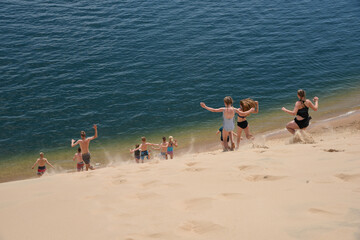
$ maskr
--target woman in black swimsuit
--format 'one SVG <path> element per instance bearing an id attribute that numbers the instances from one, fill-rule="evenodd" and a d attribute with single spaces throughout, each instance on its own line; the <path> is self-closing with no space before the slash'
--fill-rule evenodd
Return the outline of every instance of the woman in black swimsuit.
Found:
<path id="1" fill-rule="evenodd" d="M 250 130 L 246 117 L 250 115 L 251 114 L 244 116 L 242 116 L 238 115 L 237 120 L 237 144 L 236 149 L 240 148 L 239 147 L 241 138 L 242 130 L 244 130 L 245 134 L 247 139 L 251 139 L 254 137 L 250 134 Z M 245 101 L 249 100 L 253 102 L 254 105 L 255 103 L 255 111 L 252 113 L 258 113 L 259 111 L 259 105 L 258 101 L 254 101 L 251 99 L 245 99 L 240 101 L 240 106 L 239 111 L 244 111 L 248 109 L 245 106 Z"/>
<path id="2" fill-rule="evenodd" d="M 292 115 L 296 116 L 293 121 L 289 122 L 286 126 L 287 129 L 290 133 L 295 134 L 295 130 L 298 129 L 306 129 L 309 125 L 310 120 L 311 118 L 308 113 L 309 107 L 315 111 L 319 110 L 318 109 L 318 102 L 319 98 L 315 96 L 313 100 L 315 104 L 314 104 L 308 99 L 306 99 L 306 94 L 304 90 L 301 89 L 297 91 L 297 95 L 299 99 L 295 104 L 294 110 L 292 111 L 289 110 L 284 107 L 281 109 L 285 112 L 291 115 Z"/>

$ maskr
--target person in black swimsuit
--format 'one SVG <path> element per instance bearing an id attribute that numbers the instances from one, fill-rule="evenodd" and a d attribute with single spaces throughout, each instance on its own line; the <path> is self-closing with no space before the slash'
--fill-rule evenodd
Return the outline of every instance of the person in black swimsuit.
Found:
<path id="1" fill-rule="evenodd" d="M 245 134 L 247 139 L 252 139 L 253 137 L 250 132 L 250 128 L 249 127 L 248 122 L 245 118 L 251 114 L 247 114 L 249 115 L 243 116 L 238 115 L 237 120 L 237 144 L 236 149 L 240 148 L 239 147 L 241 138 L 242 130 L 244 130 Z M 240 101 L 240 106 L 239 111 L 243 111 L 247 110 L 248 107 L 245 106 L 246 101 L 251 101 L 253 105 L 254 103 L 255 105 L 255 111 L 252 113 L 258 113 L 259 111 L 259 105 L 258 101 L 253 101 L 253 100 L 248 98 Z"/>
<path id="2" fill-rule="evenodd" d="M 319 99 L 318 97 L 314 97 L 313 102 L 314 100 L 314 104 L 308 99 L 306 99 L 306 94 L 304 90 L 301 89 L 297 91 L 297 95 L 299 99 L 295 104 L 294 110 L 292 111 L 289 110 L 284 107 L 281 109 L 285 112 L 291 115 L 292 115 L 296 116 L 293 121 L 289 122 L 286 126 L 287 130 L 292 134 L 295 134 L 295 130 L 298 129 L 303 129 L 305 130 L 309 125 L 311 118 L 308 113 L 309 107 L 315 111 L 319 110 L 318 109 L 318 105 Z"/>

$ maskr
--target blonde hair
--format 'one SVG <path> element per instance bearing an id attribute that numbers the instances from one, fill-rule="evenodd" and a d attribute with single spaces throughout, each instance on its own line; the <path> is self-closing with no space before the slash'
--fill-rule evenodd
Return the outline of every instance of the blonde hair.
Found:
<path id="1" fill-rule="evenodd" d="M 250 98 L 245 98 L 247 99 L 244 99 L 240 101 L 240 105 L 242 109 L 242 111 L 247 111 L 251 109 L 251 108 L 255 108 L 256 106 L 256 104 L 254 100 Z"/>
<path id="2" fill-rule="evenodd" d="M 228 106 L 230 105 L 231 107 L 233 104 L 233 100 L 230 96 L 226 96 L 224 99 L 224 103 Z"/>
<path id="3" fill-rule="evenodd" d="M 173 136 L 169 136 L 169 141 L 173 141 Z"/>

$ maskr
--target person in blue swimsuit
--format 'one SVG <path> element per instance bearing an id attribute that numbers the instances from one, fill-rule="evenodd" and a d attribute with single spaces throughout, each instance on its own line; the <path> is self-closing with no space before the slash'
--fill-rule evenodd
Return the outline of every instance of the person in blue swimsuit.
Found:
<path id="1" fill-rule="evenodd" d="M 315 111 L 319 110 L 318 109 L 318 106 L 319 98 L 315 96 L 313 99 L 314 103 L 314 104 L 308 99 L 306 99 L 306 94 L 304 90 L 301 89 L 297 91 L 297 95 L 299 99 L 295 104 L 293 111 L 289 110 L 284 107 L 281 109 L 285 112 L 291 115 L 295 116 L 294 120 L 290 122 L 286 125 L 287 130 L 292 134 L 294 134 L 297 129 L 305 130 L 309 125 L 311 118 L 308 113 L 309 107 Z"/>
<path id="2" fill-rule="evenodd" d="M 200 105 L 207 110 L 213 112 L 222 112 L 223 114 L 223 141 L 225 149 L 224 148 L 225 151 L 229 150 L 233 150 L 235 145 L 233 139 L 231 132 L 235 129 L 234 120 L 235 113 L 237 113 L 241 116 L 245 116 L 255 111 L 255 109 L 253 108 L 246 112 L 239 111 L 239 110 L 233 107 L 233 100 L 230 96 L 226 96 L 224 99 L 224 103 L 225 107 L 215 109 L 207 106 L 204 102 L 201 102 Z M 226 140 L 228 136 L 230 137 L 231 147 L 228 146 L 228 144 Z"/>
<path id="3" fill-rule="evenodd" d="M 169 155 L 171 159 L 173 159 L 174 151 L 174 146 L 176 147 L 178 146 L 177 141 L 178 140 L 173 140 L 175 139 L 171 136 L 169 136 L 169 140 L 167 150 L 167 154 L 166 159 L 167 159 Z"/>

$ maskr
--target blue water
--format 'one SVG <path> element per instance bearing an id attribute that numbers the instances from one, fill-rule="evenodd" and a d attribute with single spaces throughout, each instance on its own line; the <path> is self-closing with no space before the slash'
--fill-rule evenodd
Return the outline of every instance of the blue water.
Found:
<path id="1" fill-rule="evenodd" d="M 218 120 L 220 115 L 210 113 L 199 108 L 199 102 L 204 101 L 210 106 L 222 106 L 223 96 L 230 95 L 238 102 L 241 98 L 252 97 L 259 101 L 264 113 L 280 108 L 283 104 L 295 101 L 297 88 L 305 88 L 310 96 L 317 95 L 321 98 L 332 93 L 360 87 L 360 1 L 165 1 L 161 0 L 145 1 L 116 1 L 112 0 L 94 1 L 83 0 L 77 1 L 1 0 L 0 8 L 0 161 L 11 155 L 20 157 L 24 153 L 50 149 L 60 150 L 69 148 L 71 138 L 79 137 L 79 131 L 85 129 L 92 135 L 91 127 L 93 123 L 99 124 L 100 139 L 130 139 L 135 136 L 179 128 L 187 128 Z"/>

